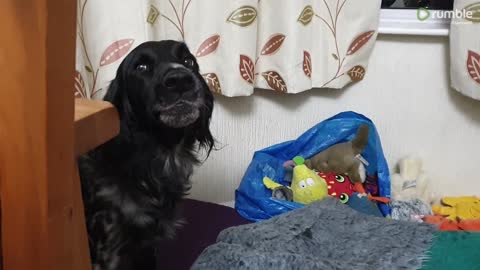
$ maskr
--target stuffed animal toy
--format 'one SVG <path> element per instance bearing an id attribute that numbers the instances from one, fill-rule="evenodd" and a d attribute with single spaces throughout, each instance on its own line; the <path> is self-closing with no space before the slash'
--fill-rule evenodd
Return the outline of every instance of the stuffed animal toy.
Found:
<path id="1" fill-rule="evenodd" d="M 376 203 L 371 199 L 378 201 L 384 202 L 388 198 L 366 196 L 367 194 L 357 192 L 354 184 L 350 180 L 348 176 L 335 174 L 336 173 L 318 173 L 320 177 L 324 178 L 326 181 L 329 195 L 338 199 L 340 202 L 349 206 L 353 209 L 359 212 L 369 215 L 379 217 L 383 217 L 383 216 Z"/>
<path id="2" fill-rule="evenodd" d="M 353 184 L 348 176 L 334 173 L 325 173 L 319 172 L 319 176 L 326 180 L 329 195 L 338 198 L 343 204 L 348 204 L 349 201 L 352 195 L 355 193 L 366 195 L 366 193 L 362 191 L 363 192 L 358 191 L 356 186 Z M 372 201 L 376 201 L 384 203 L 389 203 L 390 199 L 383 197 L 372 196 L 370 194 L 366 197 Z"/>
<path id="3" fill-rule="evenodd" d="M 368 125 L 365 124 L 360 126 L 353 140 L 348 142 L 336 144 L 328 148 L 309 159 L 305 163 L 310 169 L 326 173 L 334 173 L 342 175 L 347 175 L 355 185 L 357 190 L 362 193 L 366 193 L 362 185 L 366 178 L 366 173 L 365 166 L 369 163 L 363 159 L 360 154 L 368 143 L 369 129 Z"/>
<path id="4" fill-rule="evenodd" d="M 422 169 L 422 160 L 416 157 L 406 157 L 399 161 L 399 173 L 391 174 L 391 194 L 392 200 L 391 204 L 392 212 L 392 218 L 397 220 L 416 221 L 422 222 L 421 216 L 427 216 L 432 214 L 431 206 L 436 199 L 434 193 L 428 188 L 428 178 Z"/>
<path id="5" fill-rule="evenodd" d="M 353 193 L 356 192 L 355 187 L 350 180 L 348 176 L 341 175 L 334 173 L 324 173 L 320 172 L 318 175 L 326 180 L 328 190 L 328 194 L 333 197 L 335 197 L 341 201 L 339 202 L 346 204 L 349 200 Z"/>
<path id="6" fill-rule="evenodd" d="M 422 169 L 422 160 L 417 157 L 406 157 L 398 162 L 399 173 L 391 174 L 391 199 L 397 201 L 403 201 L 415 199 L 418 199 L 431 206 L 436 200 L 436 194 L 429 188 L 428 184 L 429 180 L 426 174 Z"/>
<path id="7" fill-rule="evenodd" d="M 263 182 L 267 188 L 273 190 L 272 195 L 275 198 L 281 198 L 303 204 L 307 204 L 324 199 L 327 195 L 327 185 L 324 179 L 308 168 L 304 163 L 304 159 L 301 157 L 295 157 L 293 161 L 295 165 L 293 169 L 293 174 L 291 186 L 287 187 L 275 182 L 271 179 L 267 177 L 264 177 Z"/>

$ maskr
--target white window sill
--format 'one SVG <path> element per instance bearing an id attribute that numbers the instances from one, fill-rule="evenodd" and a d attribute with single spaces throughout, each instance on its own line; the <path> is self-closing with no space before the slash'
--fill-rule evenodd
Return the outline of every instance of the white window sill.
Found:
<path id="1" fill-rule="evenodd" d="M 417 10 L 408 10 L 382 9 L 380 16 L 379 33 L 382 34 L 411 35 L 441 36 L 449 36 L 450 20 L 448 19 L 434 19 L 430 18 L 424 21 L 417 20 Z"/>

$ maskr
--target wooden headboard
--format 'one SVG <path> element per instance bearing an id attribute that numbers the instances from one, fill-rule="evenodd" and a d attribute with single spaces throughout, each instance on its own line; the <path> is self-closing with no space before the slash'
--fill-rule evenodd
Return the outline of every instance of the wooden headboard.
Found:
<path id="1" fill-rule="evenodd" d="M 81 100 L 76 102 L 82 110 L 74 114 L 74 81 L 77 1 L 72 0 L 1 0 L 0 5 L 0 168 L 1 245 L 2 265 L 5 270 L 33 269 L 44 270 L 90 270 L 88 246 L 76 159 L 77 154 L 84 152 L 114 136 L 118 131 L 118 117 L 114 108 L 108 103 Z"/>

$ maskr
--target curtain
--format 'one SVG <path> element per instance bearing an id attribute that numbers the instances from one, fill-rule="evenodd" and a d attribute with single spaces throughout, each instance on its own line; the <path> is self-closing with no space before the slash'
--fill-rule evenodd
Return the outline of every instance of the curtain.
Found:
<path id="1" fill-rule="evenodd" d="M 454 5 L 454 10 L 463 11 L 463 10 L 471 12 L 470 16 L 457 16 L 452 20 L 450 33 L 451 81 L 452 87 L 463 94 L 474 99 L 480 100 L 480 2 L 477 0 L 455 0 Z"/>
<path id="2" fill-rule="evenodd" d="M 366 73 L 368 60 L 376 40 L 381 0 L 104 0 L 78 0 L 77 70 L 75 80 L 75 93 L 77 97 L 102 98 L 123 57 L 136 46 L 145 41 L 171 39 L 184 41 L 197 58 L 204 78 L 213 92 L 227 96 L 249 96 L 255 88 L 262 88 L 284 93 L 296 93 L 315 88 L 341 88 L 350 83 L 362 80 Z"/>

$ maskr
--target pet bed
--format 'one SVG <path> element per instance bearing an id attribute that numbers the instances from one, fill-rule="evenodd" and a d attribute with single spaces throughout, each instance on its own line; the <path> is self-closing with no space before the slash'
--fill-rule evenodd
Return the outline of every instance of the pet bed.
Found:
<path id="1" fill-rule="evenodd" d="M 244 270 L 295 269 L 354 269 L 358 270 L 393 269 L 480 269 L 480 248 L 480 239 L 479 234 L 455 234 L 436 231 L 432 225 L 398 221 L 364 215 L 355 211 L 333 198 L 326 199 L 286 213 L 265 221 L 236 227 L 224 230 L 218 237 L 217 243 L 207 248 L 199 257 L 191 270 L 207 270 L 240 269 Z"/>

